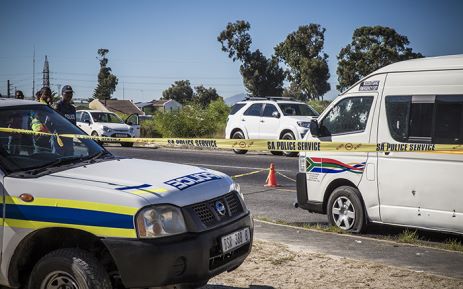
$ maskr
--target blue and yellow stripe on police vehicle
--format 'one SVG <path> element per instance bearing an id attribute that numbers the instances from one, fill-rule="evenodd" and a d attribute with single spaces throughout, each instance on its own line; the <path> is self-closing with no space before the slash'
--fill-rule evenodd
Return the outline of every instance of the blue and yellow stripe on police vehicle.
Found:
<path id="1" fill-rule="evenodd" d="M 33 202 L 27 203 L 16 197 L 7 196 L 5 199 L 5 215 L 4 226 L 27 229 L 38 229 L 56 227 L 78 229 L 88 232 L 101 237 L 113 237 L 136 238 L 137 236 L 134 225 L 134 216 L 138 210 L 138 208 L 100 203 L 71 200 L 44 198 L 36 198 Z"/>

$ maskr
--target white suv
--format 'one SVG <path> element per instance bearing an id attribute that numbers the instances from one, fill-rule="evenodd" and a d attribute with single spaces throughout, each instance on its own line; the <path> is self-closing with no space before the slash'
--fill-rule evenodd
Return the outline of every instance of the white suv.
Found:
<path id="1" fill-rule="evenodd" d="M 76 123 L 78 127 L 88 134 L 94 136 L 99 136 L 123 138 L 132 137 L 139 137 L 139 131 L 140 129 L 138 123 L 132 123 L 133 115 L 129 116 L 125 122 L 117 115 L 111 112 L 88 110 L 77 111 Z M 133 143 L 121 143 L 122 146 L 133 146 Z"/>
<path id="2" fill-rule="evenodd" d="M 252 97 L 239 102 L 232 106 L 228 119 L 225 134 L 227 139 L 303 139 L 309 128 L 310 121 L 318 117 L 318 113 L 310 106 L 302 102 L 296 101 L 290 98 L 276 97 Z M 246 150 L 233 150 L 238 154 L 243 154 L 247 152 Z M 285 152 L 285 156 L 294 156 L 298 153 Z M 278 155 L 282 152 L 272 152 L 272 154 Z"/>

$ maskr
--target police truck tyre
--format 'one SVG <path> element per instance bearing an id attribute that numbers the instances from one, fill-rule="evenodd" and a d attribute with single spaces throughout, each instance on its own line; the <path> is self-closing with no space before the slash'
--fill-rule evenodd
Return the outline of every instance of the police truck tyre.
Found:
<path id="1" fill-rule="evenodd" d="M 112 289 L 111 281 L 107 272 L 94 256 L 84 250 L 69 248 L 67 249 L 60 249 L 52 252 L 46 255 L 38 261 L 31 272 L 28 284 L 26 289 L 56 289 L 60 288 L 79 289 Z"/>
<path id="2" fill-rule="evenodd" d="M 232 135 L 232 139 L 245 139 L 245 137 L 242 131 L 237 131 Z M 233 149 L 233 151 L 237 154 L 246 154 L 247 152 L 247 150 L 243 150 Z"/>
<path id="3" fill-rule="evenodd" d="M 366 220 L 364 208 L 360 199 L 360 192 L 355 188 L 348 186 L 341 186 L 333 191 L 333 192 L 329 198 L 327 208 L 328 217 L 330 224 L 348 232 L 359 233 L 363 232 L 366 228 Z"/>
<path id="4" fill-rule="evenodd" d="M 281 139 L 286 140 L 295 140 L 295 137 L 293 133 L 291 132 L 286 132 L 281 138 Z M 298 152 L 283 151 L 282 153 L 287 157 L 296 157 L 298 154 Z"/>
<path id="5" fill-rule="evenodd" d="M 97 136 L 95 137 L 99 136 L 97 132 L 95 131 L 94 130 L 91 134 L 91 136 Z M 103 144 L 103 142 L 96 140 L 94 141 L 98 143 L 98 144 L 102 146 Z"/>
<path id="6" fill-rule="evenodd" d="M 280 156 L 284 154 L 283 153 L 282 151 L 270 151 L 272 155 Z"/>
<path id="7" fill-rule="evenodd" d="M 135 143 L 129 142 L 122 142 L 121 145 L 123 147 L 133 147 L 133 144 Z"/>

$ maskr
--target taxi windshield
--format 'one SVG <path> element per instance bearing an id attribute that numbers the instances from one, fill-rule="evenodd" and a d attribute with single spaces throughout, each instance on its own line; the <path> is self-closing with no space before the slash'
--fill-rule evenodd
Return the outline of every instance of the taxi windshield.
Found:
<path id="1" fill-rule="evenodd" d="M 308 105 L 300 103 L 278 103 L 279 106 L 285 116 L 318 116 L 319 114 L 308 106 Z"/>
<path id="2" fill-rule="evenodd" d="M 103 112 L 91 112 L 92 117 L 94 121 L 94 122 L 109 123 L 124 123 L 122 119 L 118 116 L 116 114 Z"/>
<path id="3" fill-rule="evenodd" d="M 21 172 L 49 166 L 60 165 L 71 162 L 77 162 L 107 153 L 104 149 L 93 140 L 72 138 L 58 137 L 51 135 L 23 134 L 7 132 L 0 132 L 0 166 L 5 169 L 7 173 Z M 47 106 L 43 105 L 20 105 L 22 106 L 0 107 L 0 128 L 7 128 L 22 129 L 37 132 L 63 134 L 84 134 L 80 129 L 75 126 L 65 118 Z"/>

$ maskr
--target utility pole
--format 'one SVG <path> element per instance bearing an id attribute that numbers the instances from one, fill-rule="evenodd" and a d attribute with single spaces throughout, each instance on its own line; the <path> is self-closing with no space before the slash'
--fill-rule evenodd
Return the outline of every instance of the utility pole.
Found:
<path id="1" fill-rule="evenodd" d="M 123 81 L 123 101 L 125 98 L 125 85 Z"/>
<path id="2" fill-rule="evenodd" d="M 9 99 L 10 95 L 10 80 L 7 80 L 7 96 Z"/>
<path id="3" fill-rule="evenodd" d="M 34 44 L 33 57 L 33 74 L 32 78 L 33 76 L 32 91 L 32 99 L 35 100 L 35 46 Z"/>

